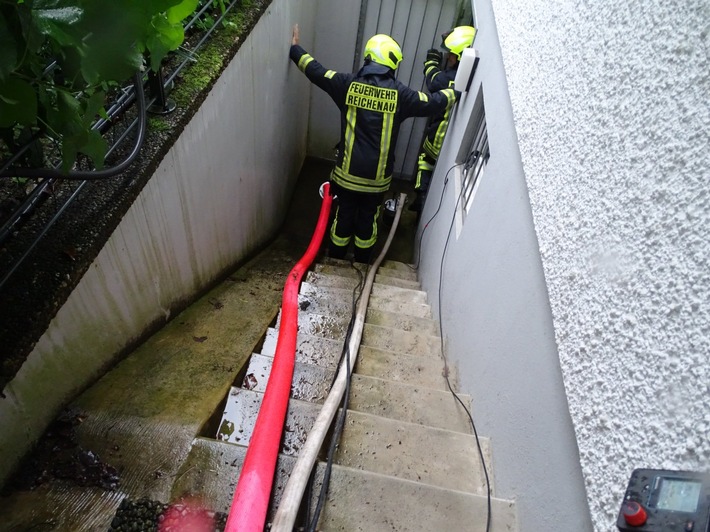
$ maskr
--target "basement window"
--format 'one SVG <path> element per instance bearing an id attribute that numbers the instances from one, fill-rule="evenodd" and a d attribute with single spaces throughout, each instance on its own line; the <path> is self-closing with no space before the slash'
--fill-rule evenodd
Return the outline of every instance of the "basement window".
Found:
<path id="1" fill-rule="evenodd" d="M 472 206 L 474 198 L 490 157 L 485 111 L 483 103 L 482 86 L 478 92 L 470 120 L 456 162 L 461 165 L 457 205 L 462 223 Z"/>

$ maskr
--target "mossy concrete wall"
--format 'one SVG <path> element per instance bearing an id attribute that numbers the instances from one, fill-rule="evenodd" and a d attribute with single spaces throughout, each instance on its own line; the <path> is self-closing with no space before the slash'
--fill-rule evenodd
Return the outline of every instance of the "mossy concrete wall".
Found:
<path id="1" fill-rule="evenodd" d="M 1 485 L 62 406 L 92 382 L 150 328 L 166 322 L 171 315 L 264 245 L 281 225 L 306 151 L 308 84 L 293 82 L 302 75 L 288 60 L 292 24 L 299 21 L 311 24 L 315 12 L 307 1 L 276 0 L 262 3 L 267 6 L 249 34 L 238 38 L 244 41 L 170 149 L 53 320 L 14 379 L 3 389 L 6 397 L 0 400 Z M 200 90 L 199 79 L 191 82 Z"/>

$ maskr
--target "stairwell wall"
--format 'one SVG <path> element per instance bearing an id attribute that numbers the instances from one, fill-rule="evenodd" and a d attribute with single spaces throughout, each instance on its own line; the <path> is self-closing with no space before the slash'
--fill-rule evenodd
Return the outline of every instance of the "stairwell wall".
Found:
<path id="1" fill-rule="evenodd" d="M 708 4 L 700 0 L 671 4 L 657 0 L 644 4 L 607 0 L 599 2 L 506 2 L 502 0 L 473 1 L 479 32 L 475 45 L 482 57 L 470 93 L 461 100 L 446 139 L 423 220 L 429 220 L 443 194 L 441 210 L 422 235 L 420 276 L 437 315 L 442 319 L 447 354 L 459 369 L 461 391 L 472 394 L 479 433 L 492 437 L 497 496 L 516 498 L 521 531 L 576 529 L 611 532 L 630 473 L 638 467 L 707 471 L 710 463 L 710 329 L 710 281 L 706 273 L 710 244 L 710 196 L 707 191 L 709 115 Z M 445 188 L 444 175 L 459 157 L 477 91 L 483 94 L 491 155 L 467 218 L 452 225 L 457 197 L 457 170 L 452 170 Z"/>
<path id="2" fill-rule="evenodd" d="M 284 219 L 296 179 L 306 153 L 308 106 L 301 103 L 308 98 L 308 86 L 294 81 L 302 76 L 288 58 L 293 22 L 312 25 L 314 11 L 309 1 L 273 0 L 213 88 L 199 111 L 195 114 L 66 303 L 61 308 L 15 378 L 5 388 L 6 397 L 0 403 L 1 434 L 0 486 L 26 454 L 61 408 L 97 378 L 125 348 L 153 324 L 170 320 L 172 307 L 192 299 L 273 237 Z"/>
<path id="3" fill-rule="evenodd" d="M 567 529 L 566 523 L 575 522 L 575 530 L 592 530 L 573 425 L 568 408 L 556 346 L 551 312 L 509 96 L 492 6 L 487 3 L 476 4 L 478 34 L 474 45 L 482 56 L 470 89 L 458 102 L 437 167 L 422 220 L 432 218 L 441 198 L 442 208 L 421 236 L 420 277 L 436 315 L 441 318 L 447 356 L 459 369 L 460 391 L 473 395 L 473 416 L 479 435 L 491 438 L 493 463 L 487 465 L 495 486 L 494 496 L 515 500 L 520 532 Z M 460 175 L 459 154 L 477 99 L 483 100 L 491 155 L 474 199 L 473 207 L 462 223 L 453 219 L 458 201 Z"/>

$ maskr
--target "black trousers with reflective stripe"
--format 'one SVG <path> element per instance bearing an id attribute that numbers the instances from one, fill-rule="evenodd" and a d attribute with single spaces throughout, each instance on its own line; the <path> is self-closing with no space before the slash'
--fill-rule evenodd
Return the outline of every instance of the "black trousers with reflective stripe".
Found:
<path id="1" fill-rule="evenodd" d="M 354 258 L 355 262 L 369 263 L 372 249 L 376 241 L 375 229 L 380 206 L 384 198 L 384 193 L 368 193 L 351 191 L 331 182 L 332 194 L 338 196 L 336 214 L 331 228 L 331 240 L 329 250 L 329 255 L 334 258 L 344 259 L 348 250 L 348 244 L 340 245 L 332 238 L 334 232 L 337 241 L 346 241 L 350 242 L 356 239 L 363 242 L 373 241 L 368 245 L 364 247 L 354 242 Z"/>

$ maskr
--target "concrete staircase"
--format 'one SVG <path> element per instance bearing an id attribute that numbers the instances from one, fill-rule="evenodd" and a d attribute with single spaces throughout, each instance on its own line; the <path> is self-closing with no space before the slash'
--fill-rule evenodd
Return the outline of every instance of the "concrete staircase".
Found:
<path id="1" fill-rule="evenodd" d="M 467 413 L 450 391 L 445 378 L 437 323 L 432 320 L 425 293 L 420 291 L 415 271 L 405 264 L 385 261 L 377 274 L 370 299 L 358 358 L 352 380 L 348 413 L 331 472 L 329 494 L 318 524 L 318 530 L 417 530 L 486 531 L 487 510 L 486 482 L 480 459 L 479 444 L 489 473 L 491 496 L 494 492 L 491 444 L 486 438 L 474 438 Z M 272 519 L 289 475 L 330 387 L 342 349 L 350 317 L 354 308 L 353 293 L 359 274 L 348 262 L 326 259 L 307 275 L 300 292 L 299 331 L 293 383 L 269 515 Z M 231 388 L 215 439 L 196 438 L 173 488 L 173 499 L 187 498 L 205 501 L 218 512 L 228 510 L 270 371 L 278 334 L 278 323 L 267 331 L 260 353 L 253 353 L 241 386 Z M 517 530 L 514 502 L 491 497 L 491 532 Z M 315 506 L 325 466 L 318 462 L 311 498 L 311 507 Z M 459 399 L 471 410 L 470 397 L 460 394 Z M 326 458 L 327 441 L 320 457 Z M 448 375 L 453 386 L 456 375 Z"/>

